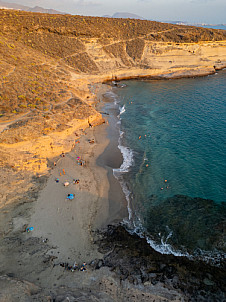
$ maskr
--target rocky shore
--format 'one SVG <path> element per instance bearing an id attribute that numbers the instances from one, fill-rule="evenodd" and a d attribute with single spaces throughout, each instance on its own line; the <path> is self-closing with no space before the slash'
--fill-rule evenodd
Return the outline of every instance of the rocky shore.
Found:
<path id="1" fill-rule="evenodd" d="M 101 235 L 103 236 L 98 242 L 101 251 L 105 254 L 103 259 L 95 263 L 95 269 L 105 266 L 109 267 L 111 271 L 115 273 L 118 278 L 123 282 L 127 281 L 135 286 L 140 285 L 145 292 L 148 287 L 159 284 L 164 288 L 171 290 L 175 290 L 181 293 L 185 301 L 224 301 L 225 297 L 225 264 L 221 267 L 217 267 L 200 261 L 190 260 L 185 257 L 176 257 L 172 255 L 164 255 L 157 252 L 151 248 L 144 238 L 129 234 L 123 226 L 108 226 L 108 229 Z"/>
<path id="2" fill-rule="evenodd" d="M 109 225 L 106 230 L 95 235 L 96 239 L 95 243 L 103 257 L 95 259 L 86 264 L 86 270 L 82 272 L 76 269 L 72 272 L 70 267 L 65 263 L 59 263 L 54 257 L 50 256 L 41 259 L 39 253 L 45 251 L 49 248 L 47 244 L 35 238 L 28 239 L 22 244 L 32 258 L 31 271 L 36 269 L 36 275 L 43 279 L 43 272 L 53 275 L 58 274 L 60 282 L 55 279 L 55 284 L 49 288 L 49 285 L 41 287 L 28 280 L 19 279 L 16 273 L 9 272 L 5 275 L 1 275 L 0 280 L 1 289 L 0 297 L 0 301 L 69 301 L 104 301 L 108 302 L 113 301 L 159 301 L 217 301 L 221 302 L 225 300 L 225 267 L 215 267 L 200 261 L 192 261 L 185 257 L 176 257 L 172 255 L 162 255 L 155 251 L 147 244 L 146 240 L 134 235 L 129 234 L 122 225 Z M 18 249 L 21 244 L 20 240 L 9 236 L 8 239 L 8 244 L 12 243 Z M 21 258 L 18 262 L 24 262 Z"/>

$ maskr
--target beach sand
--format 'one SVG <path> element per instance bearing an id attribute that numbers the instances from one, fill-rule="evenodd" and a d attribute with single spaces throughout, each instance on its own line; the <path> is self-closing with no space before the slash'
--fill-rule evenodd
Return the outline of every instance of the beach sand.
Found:
<path id="1" fill-rule="evenodd" d="M 120 167 L 122 160 L 120 151 L 117 148 L 117 133 L 105 124 L 97 127 L 86 129 L 78 140 L 73 150 L 56 160 L 56 166 L 54 167 L 45 187 L 39 196 L 33 207 L 29 226 L 33 227 L 32 236 L 41 238 L 54 248 L 48 251 L 48 254 L 56 257 L 57 261 L 65 262 L 69 259 L 74 262 L 80 263 L 84 261 L 89 262 L 94 259 L 101 257 L 93 243 L 95 230 L 106 226 L 110 223 L 120 220 L 127 215 L 125 199 L 119 184 L 112 174 L 112 168 L 116 168 Z M 67 195 L 71 193 L 75 196 L 73 200 L 68 200 Z M 73 184 L 73 179 L 80 179 L 79 184 Z M 81 166 L 79 163 L 80 159 L 84 161 L 85 165 Z M 64 182 L 70 182 L 66 188 Z M 89 140 L 94 140 L 94 143 L 90 143 Z M 56 181 L 57 177 L 59 180 L 58 184 Z"/>

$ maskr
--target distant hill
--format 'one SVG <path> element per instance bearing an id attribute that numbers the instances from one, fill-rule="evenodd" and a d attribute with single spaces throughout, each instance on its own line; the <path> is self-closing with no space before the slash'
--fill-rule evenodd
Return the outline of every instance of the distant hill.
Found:
<path id="1" fill-rule="evenodd" d="M 13 9 L 19 10 L 23 10 L 27 11 L 29 8 L 30 7 L 14 3 L 10 3 L 4 2 L 0 0 L 0 8 Z"/>
<path id="2" fill-rule="evenodd" d="M 63 12 L 62 12 L 52 9 L 46 9 L 38 6 L 32 7 L 22 5 L 14 3 L 10 3 L 4 2 L 0 0 L 0 8 L 11 9 L 21 10 L 31 12 L 47 13 L 50 14 L 67 14 Z"/>
<path id="3" fill-rule="evenodd" d="M 118 12 L 112 15 L 113 16 L 108 15 L 104 15 L 103 17 L 112 18 L 123 18 L 127 19 L 128 18 L 133 19 L 137 19 L 144 20 L 144 18 L 138 15 L 126 12 Z"/>
<path id="4" fill-rule="evenodd" d="M 33 12 L 47 13 L 50 14 L 67 14 L 63 12 L 62 12 L 52 9 L 46 9 L 38 6 L 34 6 L 36 7 L 30 8 L 26 11 Z"/>

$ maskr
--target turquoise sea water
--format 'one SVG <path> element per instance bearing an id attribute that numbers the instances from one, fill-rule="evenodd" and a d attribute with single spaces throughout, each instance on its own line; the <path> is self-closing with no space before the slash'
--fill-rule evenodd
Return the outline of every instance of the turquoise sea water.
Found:
<path id="1" fill-rule="evenodd" d="M 226 191 L 226 160 L 225 156 L 226 146 L 226 71 L 222 71 L 217 74 L 206 77 L 174 80 L 125 81 L 126 87 L 113 89 L 114 98 L 120 110 L 119 119 L 120 136 L 119 147 L 123 153 L 124 161 L 120 169 L 115 170 L 115 176 L 120 180 L 128 201 L 129 219 L 128 223 L 139 233 L 145 232 L 151 242 L 156 245 L 157 249 L 167 252 L 174 244 L 174 250 L 193 250 L 197 248 L 210 251 L 218 249 L 224 250 L 221 243 L 215 241 L 222 241 L 224 230 L 223 224 L 225 208 L 221 203 L 225 201 Z M 187 196 L 179 200 L 167 200 L 176 195 Z M 214 202 L 206 202 L 198 199 L 192 200 L 196 197 L 212 200 Z M 219 234 L 212 234 L 207 225 L 213 230 L 219 230 Z M 182 235 L 183 229 L 186 234 Z"/>

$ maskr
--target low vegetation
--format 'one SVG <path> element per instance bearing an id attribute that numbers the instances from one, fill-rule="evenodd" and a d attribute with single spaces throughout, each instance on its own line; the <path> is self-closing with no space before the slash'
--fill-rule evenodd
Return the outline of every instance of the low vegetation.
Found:
<path id="1" fill-rule="evenodd" d="M 101 59 L 101 55 L 106 57 L 115 59 L 115 66 L 119 68 L 136 66 L 141 58 L 146 41 L 160 41 L 174 43 L 194 43 L 202 41 L 217 41 L 226 40 L 226 32 L 221 30 L 215 30 L 193 27 L 174 25 L 142 20 L 105 18 L 63 15 L 54 15 L 8 10 L 0 10 L 0 123 L 23 117 L 27 114 L 28 120 L 35 117 L 40 123 L 45 124 L 47 115 L 52 122 L 55 108 L 61 104 L 66 103 L 71 97 L 76 95 L 76 90 L 71 79 L 71 73 L 84 74 L 101 74 L 101 65 L 96 63 Z M 97 53 L 95 58 L 90 55 L 88 50 L 97 47 Z M 0 141 L 6 142 L 6 134 L 1 134 Z M 153 53 L 157 51 L 154 46 Z M 58 124 L 54 120 L 53 124 Z"/>

